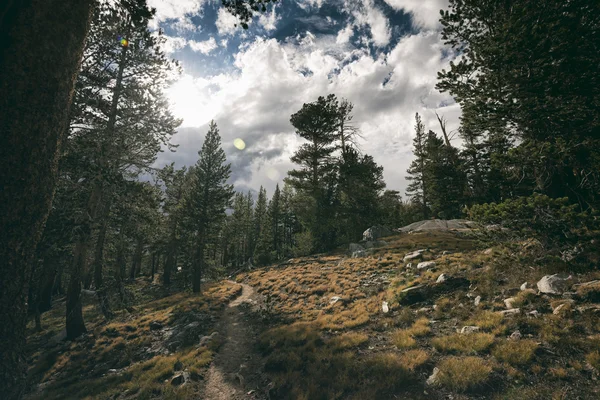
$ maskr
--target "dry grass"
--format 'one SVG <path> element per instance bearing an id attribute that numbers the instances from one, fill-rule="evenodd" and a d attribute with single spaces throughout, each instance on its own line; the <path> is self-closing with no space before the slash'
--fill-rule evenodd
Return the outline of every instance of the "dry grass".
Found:
<path id="1" fill-rule="evenodd" d="M 405 368 L 411 371 L 418 369 L 428 362 L 430 358 L 429 354 L 425 351 L 420 349 L 416 349 L 412 350 L 409 350 L 401 354 L 400 357 L 401 362 L 404 367 Z"/>
<path id="2" fill-rule="evenodd" d="M 469 354 L 472 353 L 480 353 L 485 351 L 494 343 L 494 335 L 485 333 L 474 333 L 470 334 L 455 334 L 447 336 L 433 338 L 432 343 L 437 350 L 445 352 L 456 352 Z"/>
<path id="3" fill-rule="evenodd" d="M 443 360 L 438 364 L 439 372 L 436 384 L 458 392 L 463 392 L 477 388 L 484 384 L 488 380 L 489 376 L 492 371 L 492 367 L 490 363 L 483 359 L 478 357 L 450 357 Z"/>
<path id="4" fill-rule="evenodd" d="M 538 346 L 537 342 L 530 340 L 509 340 L 497 344 L 492 351 L 493 356 L 500 361 L 506 362 L 512 365 L 525 365 L 529 363 L 533 356 Z"/>
<path id="5" fill-rule="evenodd" d="M 420 337 L 428 335 L 431 331 L 429 319 L 425 317 L 421 317 L 423 318 L 420 318 L 416 321 L 414 323 L 410 329 L 408 329 L 409 334 L 414 337 Z"/>
<path id="6" fill-rule="evenodd" d="M 596 351 L 591 353 L 590 353 L 586 356 L 586 360 L 592 367 L 596 369 L 596 371 L 600 372 L 600 352 Z"/>
<path id="7" fill-rule="evenodd" d="M 499 328 L 504 318 L 501 314 L 490 311 L 485 310 L 479 312 L 469 319 L 466 323 L 466 325 L 470 325 L 477 326 L 483 330 L 490 331 L 494 329 Z"/>
<path id="8" fill-rule="evenodd" d="M 368 336 L 364 334 L 351 332 L 340 335 L 333 338 L 328 342 L 328 346 L 334 351 L 339 351 L 361 346 L 368 341 Z"/>

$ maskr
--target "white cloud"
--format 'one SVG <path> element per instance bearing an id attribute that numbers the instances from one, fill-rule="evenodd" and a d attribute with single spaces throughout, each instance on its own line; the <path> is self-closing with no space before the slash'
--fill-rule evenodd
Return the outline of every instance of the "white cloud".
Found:
<path id="1" fill-rule="evenodd" d="M 154 19 L 154 27 L 156 28 L 160 22 L 170 19 L 174 19 L 181 23 L 179 26 L 180 29 L 191 28 L 196 29 L 188 18 L 186 22 L 186 15 L 193 15 L 197 14 L 208 0 L 148 0 L 148 6 L 157 10 Z"/>
<path id="2" fill-rule="evenodd" d="M 290 115 L 300 109 L 303 103 L 313 101 L 319 96 L 331 93 L 348 99 L 355 104 L 355 125 L 361 129 L 364 139 L 360 144 L 363 151 L 374 156 L 376 161 L 384 167 L 384 175 L 389 188 L 405 191 L 405 172 L 412 158 L 411 144 L 415 112 L 420 112 L 428 129 L 439 131 L 433 111 L 437 110 L 448 119 L 448 129 L 454 129 L 458 126 L 459 108 L 448 95 L 439 93 L 435 88 L 437 70 L 447 67 L 449 60 L 443 58 L 443 46 L 438 32 L 430 31 L 405 37 L 387 54 L 374 58 L 367 51 L 336 45 L 337 38 L 333 35 L 321 36 L 307 35 L 301 41 L 281 43 L 274 39 L 258 39 L 244 47 L 235 57 L 236 72 L 198 79 L 186 74 L 169 91 L 174 113 L 184 119 L 183 127 L 173 142 L 182 144 L 177 153 L 164 153 L 160 161 L 175 160 L 183 164 L 193 163 L 210 120 L 215 119 L 219 126 L 228 158 L 233 164 L 235 184 L 239 187 L 258 187 L 263 184 L 271 193 L 275 185 L 274 176 L 283 177 L 292 166 L 289 158 L 301 143 L 289 121 Z M 246 142 L 247 148 L 241 152 L 233 147 L 233 139 L 240 137 Z"/>
<path id="3" fill-rule="evenodd" d="M 217 15 L 216 26 L 220 35 L 224 36 L 225 35 L 234 35 L 240 28 L 236 26 L 238 23 L 238 19 L 233 15 L 228 12 L 223 8 L 219 8 L 218 14 Z"/>
<path id="4" fill-rule="evenodd" d="M 448 8 L 448 0 L 384 0 L 388 5 L 397 10 L 403 10 L 408 13 L 411 13 L 413 18 L 413 26 L 429 29 L 436 29 L 440 27 L 439 20 L 440 15 L 439 10 Z"/>
<path id="5" fill-rule="evenodd" d="M 343 29 L 339 31 L 337 36 L 336 39 L 336 43 L 341 44 L 345 44 L 349 42 L 353 34 L 353 27 L 352 25 L 348 25 Z"/>
<path id="6" fill-rule="evenodd" d="M 164 35 L 165 41 L 162 48 L 167 55 L 170 55 L 175 52 L 182 49 L 187 45 L 187 40 L 182 37 L 173 37 Z"/>
<path id="7" fill-rule="evenodd" d="M 219 47 L 214 37 L 210 37 L 209 39 L 204 41 L 198 42 L 191 40 L 188 43 L 190 47 L 193 51 L 201 53 L 207 55 Z"/>
<path id="8" fill-rule="evenodd" d="M 259 25 L 263 27 L 267 32 L 270 32 L 276 29 L 277 22 L 281 19 L 281 18 L 276 15 L 276 10 L 274 6 L 271 11 L 263 14 L 260 14 L 258 21 Z"/>
<path id="9" fill-rule="evenodd" d="M 377 46 L 381 47 L 385 46 L 390 42 L 391 36 L 391 32 L 388 19 L 378 7 L 374 5 L 374 0 L 362 0 L 362 3 L 346 2 L 346 8 L 351 11 L 355 19 L 355 24 L 358 26 L 368 26 L 370 30 L 373 43 Z"/>

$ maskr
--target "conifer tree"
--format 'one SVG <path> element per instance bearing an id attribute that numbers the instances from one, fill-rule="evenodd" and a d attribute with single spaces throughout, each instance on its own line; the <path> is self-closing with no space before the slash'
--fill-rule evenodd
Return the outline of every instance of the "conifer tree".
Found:
<path id="1" fill-rule="evenodd" d="M 199 155 L 199 159 L 191 172 L 190 188 L 185 200 L 186 217 L 193 246 L 192 264 L 193 272 L 192 282 L 194 293 L 201 292 L 201 282 L 203 270 L 205 263 L 205 250 L 209 233 L 213 232 L 218 227 L 225 217 L 225 211 L 229 204 L 234 193 L 232 186 L 226 183 L 231 173 L 230 164 L 226 164 L 226 157 L 221 145 L 221 140 L 216 123 L 211 121 L 208 132 Z"/>
<path id="2" fill-rule="evenodd" d="M 428 190 L 427 185 L 428 185 L 425 168 L 427 157 L 425 146 L 426 146 L 426 137 L 425 128 L 418 113 L 415 114 L 415 136 L 413 140 L 413 144 L 414 148 L 413 153 L 415 158 L 411 163 L 407 172 L 408 175 L 406 179 L 411 182 L 407 188 L 406 193 L 414 204 L 420 205 L 423 220 L 429 217 L 429 201 L 427 197 Z"/>

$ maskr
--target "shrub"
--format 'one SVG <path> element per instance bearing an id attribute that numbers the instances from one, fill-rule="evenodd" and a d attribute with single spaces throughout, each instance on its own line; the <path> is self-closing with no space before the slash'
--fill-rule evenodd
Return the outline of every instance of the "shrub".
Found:
<path id="1" fill-rule="evenodd" d="M 586 361 L 594 368 L 598 371 L 600 372 L 600 352 L 596 351 L 596 352 L 591 353 L 586 356 Z"/>
<path id="2" fill-rule="evenodd" d="M 537 343 L 531 340 L 518 340 L 514 341 L 507 341 L 497 344 L 492 351 L 493 356 L 500 361 L 507 362 L 512 365 L 523 365 L 529 362 L 534 354 L 538 346 Z"/>
<path id="3" fill-rule="evenodd" d="M 418 368 L 424 365 L 429 359 L 429 355 L 426 351 L 419 349 L 415 349 L 413 350 L 409 350 L 403 353 L 400 357 L 401 362 L 404 367 L 410 371 L 413 371 Z"/>
<path id="4" fill-rule="evenodd" d="M 466 322 L 466 325 L 473 325 L 478 327 L 483 330 L 491 330 L 499 326 L 503 320 L 503 316 L 501 314 L 486 310 L 478 313 L 472 318 Z"/>
<path id="5" fill-rule="evenodd" d="M 441 361 L 438 366 L 439 372 L 435 384 L 446 387 L 455 391 L 462 392 L 473 389 L 481 385 L 487 381 L 492 370 L 490 363 L 478 357 L 450 357 Z"/>
<path id="6" fill-rule="evenodd" d="M 472 206 L 468 211 L 470 219 L 487 224 L 500 224 L 518 233 L 538 238 L 546 247 L 554 247 L 561 244 L 576 243 L 581 235 L 594 224 L 593 216 L 587 212 L 581 212 L 578 205 L 568 203 L 568 198 L 551 198 L 545 195 L 535 194 L 528 197 L 521 197 L 507 200 L 499 204 L 491 203 Z"/>
<path id="7" fill-rule="evenodd" d="M 409 348 L 416 346 L 416 342 L 408 330 L 398 330 L 393 333 L 392 340 L 395 346 L 400 349 Z"/>

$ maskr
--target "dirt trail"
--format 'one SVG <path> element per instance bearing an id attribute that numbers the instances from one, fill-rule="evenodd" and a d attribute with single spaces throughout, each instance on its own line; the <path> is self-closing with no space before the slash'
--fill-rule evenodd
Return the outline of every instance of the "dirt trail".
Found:
<path id="1" fill-rule="evenodd" d="M 248 309 L 240 306 L 246 303 L 251 307 L 255 307 L 259 298 L 251 286 L 241 283 L 243 289 L 240 296 L 230 302 L 217 329 L 226 341 L 216 356 L 208 372 L 205 386 L 203 399 L 210 400 L 218 400 L 265 399 L 259 388 L 263 383 L 261 374 L 262 366 L 259 358 L 253 354 L 253 347 L 257 334 L 248 314 Z"/>

